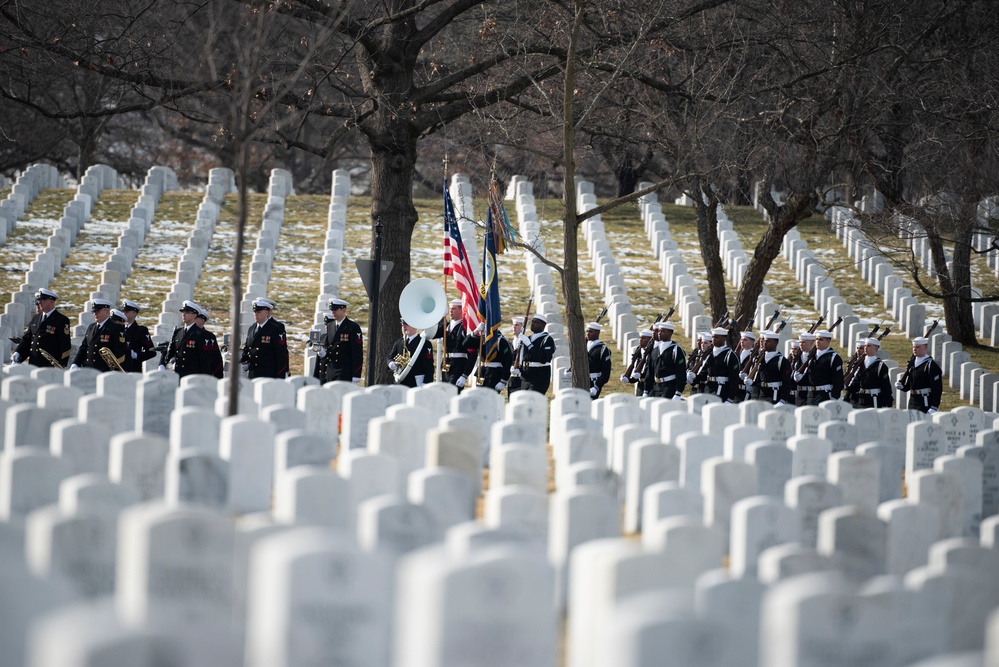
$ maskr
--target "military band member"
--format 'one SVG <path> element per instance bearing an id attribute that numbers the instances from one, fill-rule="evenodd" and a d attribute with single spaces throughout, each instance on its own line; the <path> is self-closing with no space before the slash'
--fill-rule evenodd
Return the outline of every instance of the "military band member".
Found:
<path id="1" fill-rule="evenodd" d="M 467 379 L 475 364 L 478 349 L 465 346 L 465 342 L 468 337 L 463 317 L 463 308 L 461 300 L 452 300 L 449 305 L 449 321 L 441 324 L 433 338 L 445 338 L 446 354 L 444 376 L 445 381 L 456 386 L 459 392 L 466 386 Z"/>
<path id="2" fill-rule="evenodd" d="M 394 342 L 388 360 L 388 367 L 395 374 L 397 383 L 408 387 L 421 387 L 428 381 L 433 381 L 435 369 L 432 348 L 428 336 L 420 334 L 419 330 L 402 321 L 402 337 Z M 408 363 L 400 363 L 397 359 L 406 349 L 409 357 Z"/>
<path id="3" fill-rule="evenodd" d="M 474 330 L 464 342 L 465 347 L 472 348 L 480 351 L 479 362 L 481 386 L 494 389 L 498 392 L 502 392 L 508 382 L 513 361 L 513 355 L 512 346 L 497 328 L 494 338 L 496 342 L 495 353 L 490 361 L 486 359 L 487 351 L 484 345 L 480 345 L 480 337 L 485 333 L 485 323 L 480 323 L 479 327 Z"/>
<path id="4" fill-rule="evenodd" d="M 910 359 L 906 377 L 895 383 L 895 387 L 900 390 L 909 392 L 909 398 L 908 407 L 931 415 L 938 411 L 942 397 L 942 371 L 939 365 L 928 353 L 929 338 L 923 337 L 917 337 L 912 340 L 912 349 L 913 355 Z"/>
<path id="5" fill-rule="evenodd" d="M 158 370 L 167 370 L 170 363 L 174 363 L 173 370 L 181 377 L 198 374 L 212 375 L 215 363 L 210 344 L 203 330 L 195 323 L 201 307 L 189 300 L 185 300 L 180 309 L 182 325 L 174 329 L 169 346 L 162 354 Z"/>
<path id="6" fill-rule="evenodd" d="M 547 319 L 542 313 L 534 313 L 530 325 L 531 336 L 521 333 L 518 338 L 521 343 L 521 363 L 519 369 L 515 368 L 510 372 L 512 376 L 521 378 L 521 389 L 535 391 L 543 394 L 547 392 L 551 383 L 551 361 L 555 351 L 555 342 L 545 330 L 548 323 Z"/>
<path id="7" fill-rule="evenodd" d="M 361 328 L 357 323 L 347 317 L 348 302 L 335 298 L 329 300 L 328 305 L 333 317 L 327 320 L 325 330 L 319 340 L 317 354 L 324 363 L 317 364 L 317 376 L 322 382 L 337 381 L 349 381 L 359 385 L 361 380 L 363 367 L 363 341 Z M 322 377 L 318 375 L 322 371 Z"/>
<path id="8" fill-rule="evenodd" d="M 766 401 L 772 404 L 784 404 L 789 402 L 791 389 L 791 364 L 777 349 L 780 334 L 774 332 L 766 331 L 761 334 L 763 338 L 763 351 L 755 377 L 751 373 L 744 379 L 744 383 L 752 399 Z"/>
<path id="9" fill-rule="evenodd" d="M 865 340 L 864 357 L 858 370 L 854 373 L 847 391 L 851 398 L 851 405 L 855 408 L 872 408 L 893 407 L 892 385 L 889 376 L 889 369 L 878 356 L 880 349 L 880 343 L 877 338 L 872 337 Z"/>
<path id="10" fill-rule="evenodd" d="M 709 393 L 719 396 L 724 402 L 733 403 L 737 401 L 740 367 L 738 361 L 738 357 L 727 344 L 728 330 L 720 327 L 711 330 L 712 348 L 697 374 L 689 371 L 687 377 L 691 384 L 697 383 L 702 389 L 702 393 Z"/>
<path id="11" fill-rule="evenodd" d="M 519 337 L 524 331 L 524 316 L 517 316 L 512 318 L 512 334 L 511 347 L 514 359 L 516 360 L 518 356 L 520 348 L 522 344 Z M 521 388 L 521 379 L 519 376 L 511 375 L 508 381 L 508 389 L 507 387 L 508 396 Z"/>
<path id="12" fill-rule="evenodd" d="M 68 362 L 71 352 L 70 320 L 54 307 L 58 296 L 54 291 L 42 288 L 35 293 L 36 314 L 32 316 L 11 359 L 13 363 L 25 362 L 41 367 L 54 366 L 42 353 L 43 349 L 64 368 Z"/>
<path id="13" fill-rule="evenodd" d="M 639 332 L 639 341 L 632 353 L 629 366 L 619 379 L 623 383 L 635 384 L 635 396 L 641 396 L 649 395 L 643 376 L 648 366 L 649 356 L 654 346 L 653 338 L 654 333 L 650 328 Z"/>
<path id="14" fill-rule="evenodd" d="M 274 301 L 260 297 L 253 300 L 253 308 L 255 323 L 250 326 L 240 357 L 240 362 L 248 373 L 250 379 L 261 377 L 272 378 L 286 378 L 289 373 L 289 357 L 286 338 L 285 325 L 271 317 L 272 311 L 276 305 Z"/>
<path id="15" fill-rule="evenodd" d="M 649 390 L 647 395 L 679 401 L 686 384 L 686 370 L 687 362 L 685 353 L 672 339 L 674 331 L 674 325 L 669 322 L 659 322 L 654 325 L 654 332 L 657 339 L 650 354 L 644 376 L 645 385 Z"/>
<path id="16" fill-rule="evenodd" d="M 95 322 L 89 325 L 78 350 L 71 368 L 86 367 L 94 368 L 102 372 L 113 370 L 103 358 L 99 352 L 100 348 L 108 348 L 120 365 L 124 363 L 126 349 L 124 326 L 111 320 L 112 303 L 104 299 L 98 298 L 91 301 Z"/>
<path id="17" fill-rule="evenodd" d="M 147 327 L 137 324 L 136 319 L 141 309 L 138 303 L 125 299 L 120 306 L 120 310 L 124 315 L 126 320 L 125 327 L 125 335 L 128 352 L 126 356 L 124 367 L 128 372 L 142 372 L 143 362 L 156 356 L 155 348 Z"/>
<path id="18" fill-rule="evenodd" d="M 219 379 L 223 378 L 224 374 L 224 359 L 218 344 L 216 335 L 205 327 L 210 318 L 209 314 L 206 308 L 198 305 L 198 313 L 195 317 L 195 324 L 203 331 L 211 360 L 211 370 L 210 374 Z"/>
<path id="19" fill-rule="evenodd" d="M 599 323 L 591 322 L 586 325 L 585 335 L 587 342 L 587 352 L 590 389 L 590 396 L 595 399 L 599 397 L 603 387 L 610 380 L 612 361 L 610 349 L 599 338 L 602 327 Z"/>
<path id="20" fill-rule="evenodd" d="M 792 375 L 797 385 L 797 406 L 810 405 L 815 406 L 826 400 L 838 399 L 842 394 L 844 378 L 842 357 L 831 348 L 832 334 L 829 330 L 820 330 L 815 335 L 815 354 L 811 361 L 803 354 L 802 366 Z"/>

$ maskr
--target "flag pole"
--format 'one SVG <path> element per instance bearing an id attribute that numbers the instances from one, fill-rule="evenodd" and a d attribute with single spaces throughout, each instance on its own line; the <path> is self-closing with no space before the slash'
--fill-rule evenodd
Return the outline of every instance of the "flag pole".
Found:
<path id="1" fill-rule="evenodd" d="M 442 382 L 444 375 L 444 369 L 443 367 L 446 362 L 446 352 L 448 329 L 445 321 L 441 343 L 436 346 L 437 363 L 435 365 L 435 381 Z M 442 160 L 443 170 L 443 186 L 446 191 L 448 185 L 448 169 L 449 159 L 446 151 Z M 447 274 L 445 265 L 445 271 L 442 275 L 442 280 L 446 302 L 451 303 L 447 293 Z M 445 229 L 445 236 L 448 231 Z M 447 223 L 445 219 L 445 227 Z"/>

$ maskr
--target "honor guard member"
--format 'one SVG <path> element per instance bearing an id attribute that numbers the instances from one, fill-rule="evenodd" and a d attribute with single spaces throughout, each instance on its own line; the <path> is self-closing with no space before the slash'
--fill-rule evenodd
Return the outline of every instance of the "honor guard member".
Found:
<path id="1" fill-rule="evenodd" d="M 126 356 L 124 367 L 128 372 L 142 372 L 143 362 L 156 356 L 155 347 L 147 327 L 137 324 L 136 319 L 141 307 L 136 302 L 124 299 L 119 308 L 126 318 L 125 335 L 128 352 Z"/>
<path id="2" fill-rule="evenodd" d="M 464 342 L 465 347 L 473 348 L 481 351 L 479 359 L 479 366 L 481 374 L 481 385 L 488 388 L 492 388 L 501 393 L 507 385 L 510 375 L 513 358 L 512 346 L 497 328 L 494 338 L 496 342 L 495 353 L 492 360 L 486 361 L 486 355 L 487 351 L 484 345 L 480 345 L 480 337 L 485 333 L 485 324 L 483 321 Z"/>
<path id="3" fill-rule="evenodd" d="M 756 344 L 757 336 L 751 331 L 744 331 L 740 333 L 740 339 L 738 347 L 738 356 L 740 365 L 740 369 L 745 368 L 746 362 L 751 355 Z M 736 397 L 738 402 L 748 399 L 749 389 L 744 385 L 742 372 L 740 373 L 739 388 Z"/>
<path id="4" fill-rule="evenodd" d="M 761 334 L 763 338 L 763 347 L 762 356 L 755 377 L 749 376 L 744 379 L 744 383 L 752 399 L 766 401 L 772 404 L 784 404 L 789 402 L 791 387 L 791 364 L 777 349 L 780 336 L 777 332 L 766 331 Z"/>
<path id="5" fill-rule="evenodd" d="M 850 385 L 845 389 L 851 397 L 851 405 L 855 408 L 888 408 L 893 407 L 892 384 L 889 377 L 889 370 L 882 359 L 877 356 L 880 350 L 880 343 L 877 338 L 872 337 L 865 340 L 864 355 L 860 366 L 851 379 Z"/>
<path id="6" fill-rule="evenodd" d="M 250 326 L 247 335 L 247 340 L 241 352 L 240 361 L 249 378 L 254 379 L 259 377 L 284 379 L 289 373 L 289 357 L 286 338 L 285 325 L 271 317 L 276 302 L 259 296 L 253 302 L 254 324 Z"/>
<path id="7" fill-rule="evenodd" d="M 854 384 L 853 379 L 855 379 L 859 369 L 854 372 L 854 377 L 848 380 L 850 369 L 854 367 L 855 359 L 857 364 L 862 364 L 866 356 L 867 336 L 857 339 L 856 343 L 854 356 L 847 364 L 844 374 L 844 391 L 843 400 L 853 405 L 854 401 L 854 396 L 851 388 Z"/>
<path id="8" fill-rule="evenodd" d="M 649 329 L 639 332 L 639 341 L 632 353 L 630 364 L 620 378 L 622 383 L 635 383 L 635 395 L 639 397 L 649 395 L 643 375 L 648 367 L 649 356 L 654 346 L 654 332 Z"/>
<path id="9" fill-rule="evenodd" d="M 534 391 L 544 394 L 548 391 L 551 383 L 551 362 L 556 348 L 554 340 L 545 330 L 548 323 L 547 319 L 542 313 L 534 313 L 530 325 L 531 336 L 521 333 L 518 338 L 521 343 L 521 361 L 520 368 L 511 370 L 512 376 L 521 378 L 521 389 Z"/>
<path id="10" fill-rule="evenodd" d="M 388 360 L 388 368 L 393 371 L 397 383 L 409 387 L 421 387 L 429 380 L 433 379 L 435 368 L 431 343 L 426 335 L 421 335 L 417 329 L 402 321 L 402 337 L 396 340 L 390 352 Z"/>
<path id="11" fill-rule="evenodd" d="M 168 347 L 161 356 L 159 370 L 167 370 L 169 364 L 173 363 L 173 370 L 181 377 L 197 374 L 212 375 L 215 362 L 211 350 L 211 346 L 206 337 L 203 329 L 196 325 L 196 319 L 200 312 L 200 306 L 189 300 L 185 300 L 180 309 L 183 324 L 174 330 Z"/>
<path id="12" fill-rule="evenodd" d="M 522 344 L 519 338 L 524 329 L 524 317 L 520 316 L 512 317 L 512 337 L 511 346 L 514 358 L 517 359 Z M 508 396 L 521 388 L 521 378 L 511 374 L 508 381 Z"/>
<path id="13" fill-rule="evenodd" d="M 123 364 L 126 354 L 126 344 L 123 325 L 111 320 L 112 303 L 107 300 L 98 298 L 91 301 L 95 322 L 89 325 L 78 350 L 71 368 L 86 367 L 91 367 L 103 372 L 117 369 L 109 366 L 99 352 L 101 348 L 108 348 L 119 364 Z"/>
<path id="14" fill-rule="evenodd" d="M 813 348 L 815 337 L 813 333 L 804 332 L 799 335 L 798 341 L 792 343 L 792 353 L 790 359 L 792 373 L 791 402 L 798 406 L 797 399 L 798 395 L 797 382 L 793 379 L 793 375 L 801 369 L 811 349 Z"/>
<path id="15" fill-rule="evenodd" d="M 797 385 L 797 405 L 817 405 L 826 400 L 838 399 L 842 394 L 844 378 L 842 357 L 831 348 L 832 334 L 829 330 L 820 330 L 815 335 L 815 356 L 809 361 L 803 353 L 802 357 L 803 361 L 800 369 L 794 372 L 793 377 Z"/>
<path id="16" fill-rule="evenodd" d="M 912 340 L 912 349 L 913 355 L 910 359 L 906 373 L 901 380 L 896 382 L 895 387 L 900 390 L 909 392 L 908 407 L 931 415 L 938 411 L 942 397 L 942 370 L 936 361 L 927 353 L 928 349 L 929 339 L 925 337 L 917 337 Z"/>
<path id="17" fill-rule="evenodd" d="M 211 370 L 210 374 L 219 379 L 223 378 L 224 374 L 224 360 L 215 334 L 205 327 L 210 318 L 209 314 L 206 308 L 198 305 L 198 312 L 195 318 L 195 325 L 202 329 L 211 360 Z"/>
<path id="18" fill-rule="evenodd" d="M 68 363 L 72 348 L 69 319 L 54 307 L 58 296 L 54 291 L 42 288 L 35 293 L 36 314 L 32 316 L 11 359 L 12 363 L 26 362 L 32 365 L 41 367 L 56 366 L 53 362 L 42 353 L 44 351 L 63 368 Z"/>
<path id="19" fill-rule="evenodd" d="M 323 364 L 317 364 L 316 375 L 322 382 L 337 381 L 349 381 L 359 385 L 362 376 L 363 362 L 363 341 L 361 328 L 357 323 L 346 317 L 348 302 L 334 297 L 327 302 L 333 318 L 327 320 L 325 330 L 321 336 L 317 348 L 317 355 L 323 360 Z M 318 375 L 322 370 L 323 376 Z"/>
<path id="20" fill-rule="evenodd" d="M 445 381 L 456 386 L 459 392 L 465 387 L 468 378 L 476 361 L 477 349 L 468 347 L 464 344 L 468 336 L 463 319 L 461 300 L 452 300 L 449 305 L 449 322 L 442 322 L 433 338 L 439 338 L 444 337 L 446 350 L 444 377 Z"/>
<path id="21" fill-rule="evenodd" d="M 738 389 L 740 368 L 737 356 L 726 343 L 728 334 L 728 329 L 719 327 L 711 330 L 712 350 L 708 352 L 699 372 L 695 375 L 692 371 L 688 372 L 687 378 L 692 384 L 696 383 L 700 385 L 703 393 L 709 393 L 717 395 L 725 402 L 732 403 L 736 402 Z"/>
<path id="22" fill-rule="evenodd" d="M 599 323 L 593 322 L 587 324 L 585 334 L 587 342 L 587 352 L 590 388 L 589 390 L 591 397 L 595 399 L 599 397 L 603 387 L 610 380 L 612 362 L 610 349 L 599 338 L 602 327 Z"/>
<path id="23" fill-rule="evenodd" d="M 660 322 L 653 325 L 657 340 L 650 354 L 644 377 L 646 387 L 650 388 L 649 395 L 679 401 L 686 384 L 686 356 L 680 346 L 673 342 L 674 325 L 669 322 Z"/>

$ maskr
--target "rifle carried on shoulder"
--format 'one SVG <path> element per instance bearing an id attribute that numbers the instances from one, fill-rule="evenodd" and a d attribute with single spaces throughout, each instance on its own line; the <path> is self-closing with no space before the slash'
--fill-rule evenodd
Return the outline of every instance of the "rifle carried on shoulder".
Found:
<path id="1" fill-rule="evenodd" d="M 911 355 L 907 365 L 906 370 L 900 381 L 904 385 L 908 383 L 912 370 L 914 369 L 915 355 Z M 937 327 L 938 325 L 938 320 L 934 320 L 925 332 L 923 337 L 928 338 Z"/>
<path id="2" fill-rule="evenodd" d="M 815 358 L 817 351 L 817 347 L 813 346 L 808 355 L 804 364 L 798 372 L 804 375 L 807 371 L 810 364 Z M 843 320 L 842 315 L 830 326 L 829 331 L 833 332 Z"/>
<path id="3" fill-rule="evenodd" d="M 864 354 L 856 350 L 848 365 L 844 378 L 844 386 L 849 387 L 852 382 L 854 377 L 861 367 L 863 363 Z M 885 338 L 891 331 L 891 326 L 888 326 L 876 337 L 879 342 Z M 881 325 L 874 325 L 868 337 L 868 338 L 875 337 Z"/>
<path id="4" fill-rule="evenodd" d="M 670 317 L 675 313 L 677 303 L 667 311 L 662 311 L 653 322 L 653 335 L 645 346 L 636 348 L 632 358 L 632 364 L 624 374 L 629 376 L 635 372 L 643 373 L 650 353 L 656 341 L 654 331 L 654 325 L 662 321 L 669 321 Z"/>
<path id="5" fill-rule="evenodd" d="M 763 338 L 762 331 L 769 331 L 771 327 L 780 315 L 784 307 L 783 305 L 778 307 L 761 331 L 761 335 L 756 340 L 750 354 L 742 367 L 741 372 L 746 373 L 750 372 L 756 362 L 757 358 L 761 355 Z"/>

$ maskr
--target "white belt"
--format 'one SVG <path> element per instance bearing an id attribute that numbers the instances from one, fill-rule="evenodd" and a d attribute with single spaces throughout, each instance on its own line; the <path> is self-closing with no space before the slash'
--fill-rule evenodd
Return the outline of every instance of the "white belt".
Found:
<path id="1" fill-rule="evenodd" d="M 709 381 L 715 382 L 718 384 L 724 384 L 728 382 L 729 378 L 726 376 L 708 376 L 707 379 Z"/>
<path id="2" fill-rule="evenodd" d="M 781 388 L 782 384 L 781 380 L 776 382 L 768 383 L 760 383 L 759 387 L 766 388 Z"/>
<path id="3" fill-rule="evenodd" d="M 875 396 L 880 394 L 881 392 L 880 388 L 875 388 L 871 389 L 859 389 L 858 392 L 859 394 Z"/>
<path id="4" fill-rule="evenodd" d="M 800 386 L 799 389 L 808 391 L 812 392 L 817 391 L 832 392 L 832 385 L 828 385 L 812 386 Z"/>
<path id="5" fill-rule="evenodd" d="M 551 365 L 551 362 L 526 362 L 526 366 L 534 368 L 535 367 L 546 367 Z"/>
<path id="6" fill-rule="evenodd" d="M 664 377 L 658 377 L 654 378 L 656 383 L 664 383 L 676 380 L 676 375 L 674 374 Z"/>
<path id="7" fill-rule="evenodd" d="M 931 393 L 931 388 L 924 388 L 922 389 L 914 389 L 910 392 L 917 395 L 926 396 Z"/>
<path id="8" fill-rule="evenodd" d="M 601 377 L 601 373 L 597 372 L 598 373 L 590 373 L 589 376 L 590 379 L 598 379 Z"/>
<path id="9" fill-rule="evenodd" d="M 448 357 L 451 358 L 467 358 L 469 354 L 465 353 L 448 353 Z"/>
<path id="10" fill-rule="evenodd" d="M 486 364 L 485 365 L 486 368 L 503 368 L 503 364 L 500 362 L 490 362 Z"/>

